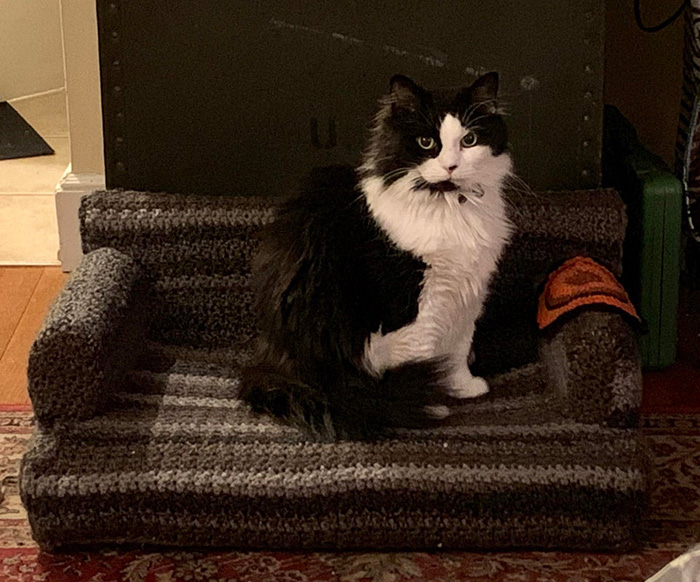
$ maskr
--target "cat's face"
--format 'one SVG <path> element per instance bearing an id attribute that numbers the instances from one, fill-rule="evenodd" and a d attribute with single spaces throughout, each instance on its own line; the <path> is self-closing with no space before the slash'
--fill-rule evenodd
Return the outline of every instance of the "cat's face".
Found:
<path id="1" fill-rule="evenodd" d="M 362 168 L 364 177 L 380 177 L 387 188 L 399 180 L 418 193 L 480 193 L 480 183 L 503 179 L 493 174 L 510 172 L 510 162 L 499 164 L 497 158 L 506 157 L 507 141 L 506 126 L 496 106 L 498 79 L 497 73 L 490 73 L 481 77 L 470 86 L 456 91 L 441 91 L 429 92 L 402 75 L 392 78 L 390 94 L 382 99 Z"/>

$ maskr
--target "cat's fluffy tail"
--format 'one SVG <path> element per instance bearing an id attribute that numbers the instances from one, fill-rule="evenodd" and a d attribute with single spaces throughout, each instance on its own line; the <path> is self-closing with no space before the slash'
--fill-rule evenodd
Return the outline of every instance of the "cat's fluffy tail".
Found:
<path id="1" fill-rule="evenodd" d="M 447 377 L 443 360 L 436 359 L 409 363 L 387 371 L 381 379 L 374 378 L 362 370 L 352 369 L 336 379 L 333 386 L 315 386 L 286 375 L 278 369 L 263 364 L 244 369 L 240 397 L 249 403 L 255 412 L 271 414 L 321 440 L 358 439 L 366 440 L 376 438 L 385 428 L 396 427 L 415 428 L 431 426 L 448 415 Z"/>

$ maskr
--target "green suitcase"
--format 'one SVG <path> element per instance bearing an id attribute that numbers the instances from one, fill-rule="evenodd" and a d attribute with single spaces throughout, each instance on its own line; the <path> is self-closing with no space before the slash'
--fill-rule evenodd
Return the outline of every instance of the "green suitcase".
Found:
<path id="1" fill-rule="evenodd" d="M 678 303 L 680 268 L 682 205 L 682 185 L 662 159 L 648 151 L 641 143 L 633 126 L 615 107 L 606 106 L 604 116 L 603 175 L 604 185 L 615 188 L 621 195 L 628 208 L 629 226 L 624 250 L 623 281 L 647 328 L 641 338 L 641 348 L 644 367 L 650 369 L 664 368 L 673 363 L 676 356 Z"/>

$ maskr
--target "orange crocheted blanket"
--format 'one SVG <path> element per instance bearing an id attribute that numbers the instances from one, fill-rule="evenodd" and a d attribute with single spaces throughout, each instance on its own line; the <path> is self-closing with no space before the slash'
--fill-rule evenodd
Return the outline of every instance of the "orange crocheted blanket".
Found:
<path id="1" fill-rule="evenodd" d="M 544 329 L 563 315 L 584 306 L 602 305 L 618 309 L 638 320 L 640 319 L 625 290 L 612 273 L 600 264 L 587 257 L 576 257 L 567 261 L 549 276 L 544 290 L 539 299 L 537 319 L 540 330 Z"/>

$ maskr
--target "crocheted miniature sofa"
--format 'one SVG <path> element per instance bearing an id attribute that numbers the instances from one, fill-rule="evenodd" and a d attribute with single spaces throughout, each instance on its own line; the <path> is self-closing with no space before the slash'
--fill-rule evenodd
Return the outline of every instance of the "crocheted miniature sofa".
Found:
<path id="1" fill-rule="evenodd" d="M 624 550 L 636 544 L 646 491 L 645 456 L 637 428 L 642 382 L 635 334 L 622 314 L 604 309 L 580 310 L 539 333 L 536 322 L 538 286 L 562 261 L 578 255 L 590 256 L 619 276 L 626 221 L 624 206 L 613 191 L 602 190 L 512 196 L 511 205 L 517 232 L 498 273 L 475 339 L 476 365 L 493 386 L 487 397 L 465 402 L 445 426 L 420 430 L 395 429 L 378 442 L 313 443 L 295 429 L 254 414 L 236 398 L 238 369 L 245 362 L 254 333 L 248 268 L 260 227 L 274 218 L 271 199 L 150 194 L 125 191 L 100 191 L 84 199 L 80 213 L 85 258 L 55 302 L 30 352 L 29 390 L 39 427 L 21 466 L 21 492 L 36 541 L 44 548 L 106 543 L 214 547 L 321 549 L 553 548 Z"/>

